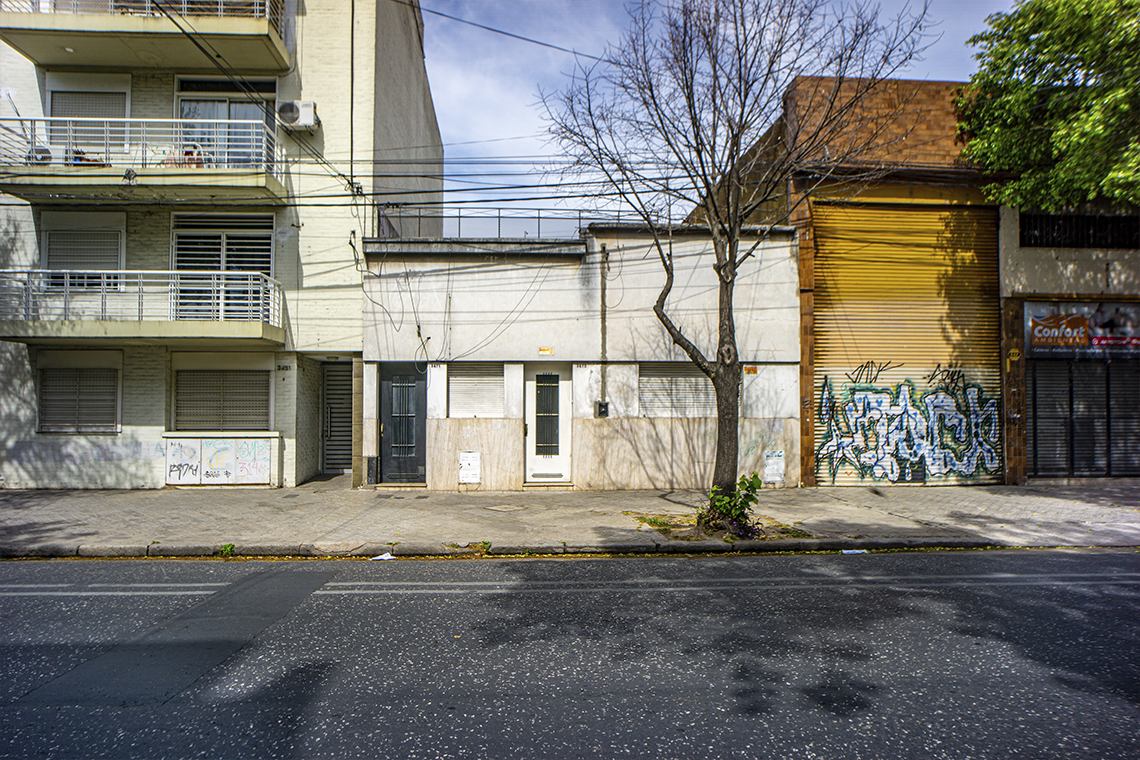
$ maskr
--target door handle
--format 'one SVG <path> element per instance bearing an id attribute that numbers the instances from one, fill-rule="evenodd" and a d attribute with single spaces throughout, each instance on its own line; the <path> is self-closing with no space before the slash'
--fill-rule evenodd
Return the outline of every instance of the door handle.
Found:
<path id="1" fill-rule="evenodd" d="M 528 427 L 527 423 L 524 423 L 524 437 L 527 437 L 529 433 L 528 432 Z"/>

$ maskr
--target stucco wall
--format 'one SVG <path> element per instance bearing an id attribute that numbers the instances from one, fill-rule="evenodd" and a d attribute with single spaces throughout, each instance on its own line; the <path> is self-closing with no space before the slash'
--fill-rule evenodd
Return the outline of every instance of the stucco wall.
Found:
<path id="1" fill-rule="evenodd" d="M 1002 206 L 1000 210 L 1000 239 L 999 243 L 1002 298 L 1018 295 L 1049 294 L 1132 295 L 1140 292 L 1140 249 L 1048 248 L 1020 248 L 1019 243 L 1019 213 L 1017 209 Z"/>
<path id="2" fill-rule="evenodd" d="M 370 252 L 364 304 L 364 357 L 370 361 L 418 360 L 624 362 L 685 360 L 651 309 L 666 278 L 656 253 L 644 235 L 600 232 L 582 254 L 575 255 L 571 241 L 533 241 L 528 244 L 498 241 L 403 241 L 380 245 Z M 790 234 L 780 232 L 758 248 L 756 255 L 741 268 L 735 290 L 736 335 L 742 362 L 797 363 L 799 359 L 799 311 L 795 245 Z M 708 357 L 715 353 L 718 293 L 708 236 L 679 236 L 672 246 L 676 269 L 674 289 L 666 304 L 667 312 Z"/>
<path id="3" fill-rule="evenodd" d="M 295 461 L 295 470 L 287 479 L 287 485 L 293 485 L 307 481 L 320 472 L 320 433 L 322 393 L 322 368 L 319 362 L 301 355 L 296 355 L 296 380 L 295 438 L 292 442 Z"/>
<path id="4" fill-rule="evenodd" d="M 155 488 L 164 486 L 165 455 L 161 439 L 166 422 L 168 358 L 165 347 L 124 346 L 121 374 L 121 432 L 114 434 L 45 434 L 36 432 L 37 398 L 35 356 L 23 345 L 0 342 L 0 375 L 5 381 L 0 387 L 0 473 L 5 488 Z"/>

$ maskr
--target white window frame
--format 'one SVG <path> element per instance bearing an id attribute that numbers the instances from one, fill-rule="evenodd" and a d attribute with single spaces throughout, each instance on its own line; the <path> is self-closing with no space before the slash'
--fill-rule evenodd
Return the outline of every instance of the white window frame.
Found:
<path id="1" fill-rule="evenodd" d="M 241 437 L 246 434 L 276 431 L 275 416 L 275 355 L 271 353 L 251 352 L 179 352 L 171 354 L 171 399 L 168 432 L 200 432 L 204 434 L 218 432 L 227 437 Z M 179 431 L 176 426 L 177 390 L 177 373 L 181 370 L 244 370 L 265 371 L 268 375 L 268 426 L 266 431 L 247 430 L 237 431 Z"/>
<path id="2" fill-rule="evenodd" d="M 51 99 L 54 92 L 124 93 L 126 97 L 124 118 L 131 118 L 131 74 L 97 74 L 66 72 L 48 72 L 45 77 L 45 84 L 47 92 L 46 114 L 50 115 L 52 111 Z"/>
<path id="3" fill-rule="evenodd" d="M 122 430 L 122 409 L 123 355 L 121 351 L 105 350 L 39 350 L 36 354 L 36 428 L 38 433 L 49 435 L 119 435 Z M 59 430 L 44 430 L 41 415 L 43 402 L 42 373 L 46 370 L 110 370 L 115 372 L 115 408 L 113 429 L 86 429 L 77 418 L 75 429 Z"/>

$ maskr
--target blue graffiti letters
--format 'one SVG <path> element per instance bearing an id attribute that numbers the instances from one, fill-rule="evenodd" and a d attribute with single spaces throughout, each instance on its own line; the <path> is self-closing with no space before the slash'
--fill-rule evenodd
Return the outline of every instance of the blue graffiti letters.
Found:
<path id="1" fill-rule="evenodd" d="M 819 423 L 824 430 L 816 452 L 816 472 L 826 474 L 834 484 L 838 472 L 846 466 L 855 471 L 859 477 L 898 482 L 918 482 L 950 476 L 974 477 L 1000 469 L 1000 420 L 996 399 L 986 399 L 980 387 L 963 383 L 951 391 L 942 386 L 920 396 L 909 380 L 887 389 L 847 386 L 842 398 L 837 397 L 826 377 L 820 390 Z"/>

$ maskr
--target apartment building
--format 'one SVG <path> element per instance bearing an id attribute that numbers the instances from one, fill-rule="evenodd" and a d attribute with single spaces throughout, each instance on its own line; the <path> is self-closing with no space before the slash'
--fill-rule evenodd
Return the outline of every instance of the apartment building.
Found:
<path id="1" fill-rule="evenodd" d="M 352 472 L 361 481 L 361 286 L 364 238 L 394 231 L 377 210 L 388 201 L 427 203 L 440 201 L 439 164 L 442 150 L 423 61 L 423 25 L 417 4 L 375 0 L 209 0 L 0 0 L 0 406 L 0 487 L 151 488 L 167 485 L 292 486 L 321 473 Z"/>

